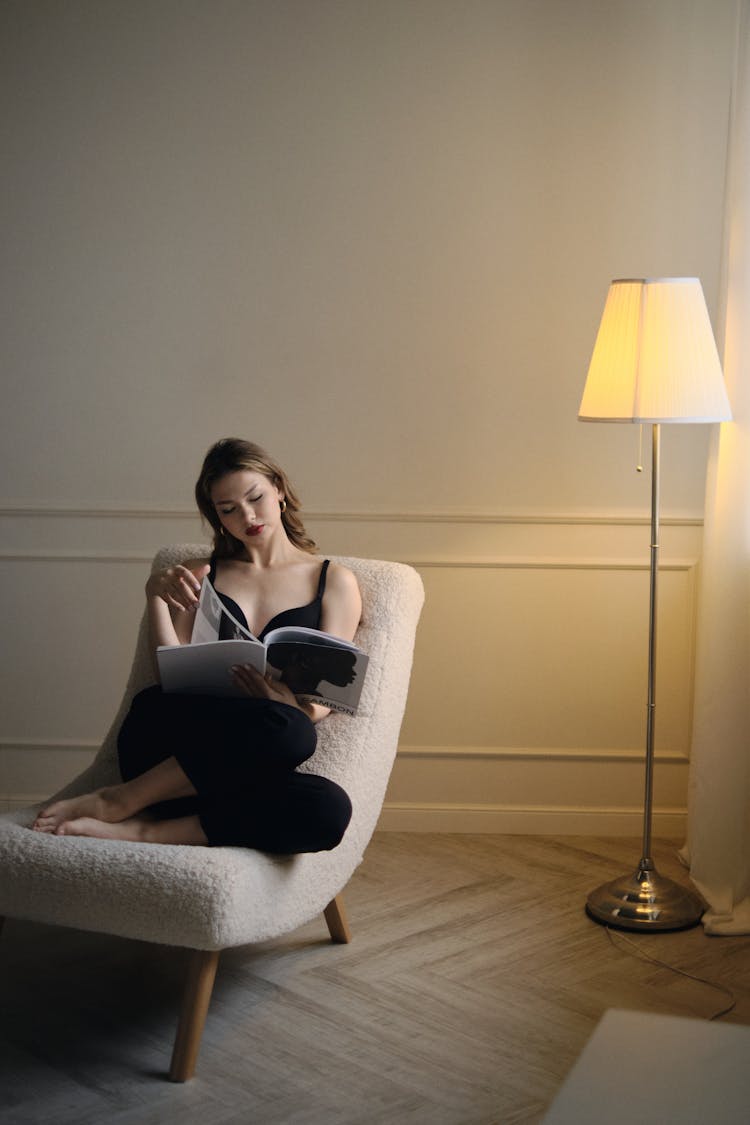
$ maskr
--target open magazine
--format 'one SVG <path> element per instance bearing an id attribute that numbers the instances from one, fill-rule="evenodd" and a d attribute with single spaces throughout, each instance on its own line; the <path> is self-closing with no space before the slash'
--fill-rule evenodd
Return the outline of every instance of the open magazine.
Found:
<path id="1" fill-rule="evenodd" d="M 291 626 L 273 629 L 262 642 L 234 617 L 222 602 L 208 578 L 203 578 L 190 644 L 160 647 L 156 650 L 162 688 L 165 692 L 234 696 L 244 695 L 231 676 L 232 665 L 247 664 L 284 682 L 300 699 L 313 702 L 350 715 L 356 712 L 368 662 L 368 656 L 353 644 L 315 629 Z"/>

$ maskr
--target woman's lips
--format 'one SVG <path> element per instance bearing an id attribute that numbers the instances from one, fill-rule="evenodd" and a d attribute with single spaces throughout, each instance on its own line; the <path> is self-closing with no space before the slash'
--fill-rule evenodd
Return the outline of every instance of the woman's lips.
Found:
<path id="1" fill-rule="evenodd" d="M 246 534 L 249 536 L 256 536 L 263 531 L 264 525 L 252 525 L 246 529 Z"/>

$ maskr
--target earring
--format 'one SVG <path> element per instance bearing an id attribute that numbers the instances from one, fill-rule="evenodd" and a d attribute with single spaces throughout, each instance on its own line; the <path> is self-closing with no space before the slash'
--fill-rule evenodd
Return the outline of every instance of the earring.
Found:
<path id="1" fill-rule="evenodd" d="M 285 498 L 281 498 L 283 499 L 280 502 L 280 510 L 282 514 L 286 511 L 287 505 Z"/>
<path id="2" fill-rule="evenodd" d="M 223 537 L 224 537 L 226 533 L 223 525 L 220 525 L 219 530 L 219 535 Z"/>

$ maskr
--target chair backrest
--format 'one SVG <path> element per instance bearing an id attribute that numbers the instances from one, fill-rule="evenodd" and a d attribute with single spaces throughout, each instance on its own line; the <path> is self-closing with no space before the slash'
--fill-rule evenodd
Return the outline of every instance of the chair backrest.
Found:
<path id="1" fill-rule="evenodd" d="M 318 727 L 318 747 L 312 759 L 301 768 L 327 776 L 342 785 L 350 795 L 355 811 L 349 831 L 363 849 L 376 825 L 396 751 L 406 701 L 416 628 L 424 599 L 422 580 L 413 568 L 401 563 L 332 556 L 333 560 L 348 566 L 358 578 L 363 604 L 362 618 L 355 641 L 370 657 L 358 714 L 353 717 L 331 713 Z M 95 760 L 64 792 L 68 794 L 106 784 L 117 779 L 116 736 L 134 695 L 154 681 L 145 613 L 141 622 L 133 663 L 120 708 Z M 178 544 L 162 548 L 155 556 L 152 569 L 157 570 L 192 558 L 207 557 L 210 551 L 205 544 Z"/>

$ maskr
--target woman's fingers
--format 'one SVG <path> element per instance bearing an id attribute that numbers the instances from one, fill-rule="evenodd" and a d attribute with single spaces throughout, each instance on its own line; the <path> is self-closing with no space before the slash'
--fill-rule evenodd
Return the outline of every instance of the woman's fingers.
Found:
<path id="1" fill-rule="evenodd" d="M 236 683 L 249 695 L 256 697 L 269 697 L 268 683 L 265 677 L 256 669 L 249 665 L 234 665 L 231 670 L 232 676 Z"/>
<path id="2" fill-rule="evenodd" d="M 287 685 L 268 674 L 264 675 L 250 665 L 234 665 L 231 670 L 232 676 L 236 684 L 244 690 L 246 694 L 254 698 L 263 698 L 287 704 L 291 706 L 299 707 L 299 703 L 291 690 Z"/>
<path id="3" fill-rule="evenodd" d="M 201 586 L 201 580 L 184 566 L 178 565 L 164 570 L 151 577 L 151 590 L 169 605 L 179 610 L 186 610 L 194 608 L 198 603 Z M 203 567 L 200 572 L 207 572 L 208 567 Z"/>
<path id="4" fill-rule="evenodd" d="M 196 582 L 193 575 L 187 572 L 187 577 L 183 572 L 177 576 L 177 583 L 176 592 L 172 591 L 172 595 L 184 609 L 190 609 L 197 605 L 199 600 L 200 584 Z"/>
<path id="5" fill-rule="evenodd" d="M 201 582 L 190 570 L 183 566 L 179 565 L 173 568 L 173 573 L 178 579 L 183 589 L 185 589 L 196 601 L 201 589 Z"/>

